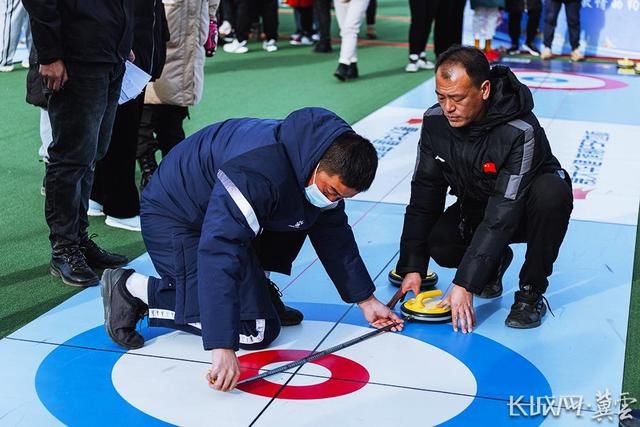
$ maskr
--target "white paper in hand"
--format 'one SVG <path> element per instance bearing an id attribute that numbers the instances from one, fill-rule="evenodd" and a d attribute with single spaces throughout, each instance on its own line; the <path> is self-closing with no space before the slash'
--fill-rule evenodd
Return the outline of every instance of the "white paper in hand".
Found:
<path id="1" fill-rule="evenodd" d="M 118 104 L 122 104 L 138 96 L 142 91 L 150 80 L 151 76 L 141 69 L 129 61 L 127 60 L 125 64 L 125 73 L 123 78 L 121 92 Z"/>

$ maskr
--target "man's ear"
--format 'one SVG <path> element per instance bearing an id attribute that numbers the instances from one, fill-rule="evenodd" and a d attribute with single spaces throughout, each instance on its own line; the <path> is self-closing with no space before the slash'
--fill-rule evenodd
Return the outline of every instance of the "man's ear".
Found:
<path id="1" fill-rule="evenodd" d="M 490 96 L 491 86 L 491 84 L 489 80 L 485 80 L 482 84 L 481 86 L 482 96 L 483 100 L 488 100 Z"/>

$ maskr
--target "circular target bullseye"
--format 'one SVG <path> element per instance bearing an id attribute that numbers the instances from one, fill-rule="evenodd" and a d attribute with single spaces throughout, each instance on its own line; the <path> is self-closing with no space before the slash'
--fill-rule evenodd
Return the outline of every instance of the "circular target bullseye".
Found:
<path id="1" fill-rule="evenodd" d="M 620 81 L 596 76 L 564 72 L 555 72 L 534 70 L 522 69 L 514 69 L 513 71 L 519 79 L 530 88 L 535 89 L 568 90 L 590 90 L 613 89 L 621 88 L 627 85 Z"/>
<path id="2" fill-rule="evenodd" d="M 350 359 L 333 354 L 331 354 L 309 363 L 323 367 L 330 372 L 330 376 L 321 382 L 308 385 L 286 385 L 278 395 L 278 399 L 304 400 L 319 399 L 336 397 L 355 392 L 365 386 L 369 379 L 369 373 L 362 365 Z M 279 362 L 288 362 L 301 359 L 312 353 L 306 350 L 267 350 L 243 355 L 238 358 L 242 367 L 240 380 L 252 377 L 269 365 Z M 281 383 L 266 379 L 262 379 L 238 386 L 239 389 L 245 392 L 266 397 L 273 397 L 282 387 Z M 289 374 L 284 374 L 287 379 Z M 301 372 L 304 373 L 304 366 Z"/>

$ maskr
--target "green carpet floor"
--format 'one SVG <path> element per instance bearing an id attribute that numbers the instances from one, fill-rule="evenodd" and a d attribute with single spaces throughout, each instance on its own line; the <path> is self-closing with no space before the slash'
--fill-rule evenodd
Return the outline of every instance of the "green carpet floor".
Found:
<path id="1" fill-rule="evenodd" d="M 282 39 L 278 53 L 264 53 L 259 43 L 250 43 L 250 52 L 244 55 L 234 55 L 221 52 L 207 60 L 204 97 L 199 105 L 191 109 L 191 118 L 184 123 L 187 135 L 206 125 L 232 117 L 260 117 L 281 118 L 293 110 L 305 106 L 321 106 L 333 110 L 351 123 L 355 122 L 413 88 L 432 76 L 431 72 L 405 73 L 408 8 L 406 1 L 380 0 L 379 5 L 378 33 L 381 40 L 359 48 L 360 80 L 341 84 L 332 75 L 337 63 L 337 51 L 332 54 L 314 54 L 309 47 L 292 47 Z M 25 70 L 0 75 L 0 233 L 0 337 L 4 337 L 57 305 L 78 291 L 48 274 L 49 246 L 43 212 L 44 199 L 40 194 L 44 167 L 38 160 L 37 152 L 40 142 L 38 130 L 39 110 L 25 103 Z M 638 289 L 639 262 L 636 258 L 634 290 L 628 340 L 624 390 L 640 398 L 640 362 L 637 358 L 640 338 L 637 328 L 640 323 L 640 293 Z M 90 233 L 98 233 L 97 244 L 133 258 L 145 252 L 140 234 L 106 227 L 101 218 L 91 218 Z M 293 17 L 287 9 L 280 14 L 280 34 L 286 36 L 293 31 Z M 333 33 L 338 33 L 334 22 Z"/>

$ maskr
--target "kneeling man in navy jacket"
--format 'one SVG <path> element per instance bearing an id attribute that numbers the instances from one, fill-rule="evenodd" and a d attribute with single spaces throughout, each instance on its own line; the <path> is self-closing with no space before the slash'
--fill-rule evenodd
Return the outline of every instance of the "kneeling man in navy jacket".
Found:
<path id="1" fill-rule="evenodd" d="M 283 120 L 232 119 L 206 127 L 178 144 L 163 161 L 142 194 L 141 207 L 142 236 L 153 264 L 160 277 L 147 277 L 128 269 L 105 270 L 102 279 L 102 293 L 105 311 L 105 327 L 112 340 L 128 350 L 143 347 L 144 339 L 136 330 L 136 323 L 148 313 L 149 325 L 168 327 L 201 334 L 205 350 L 212 350 L 211 387 L 225 391 L 235 388 L 240 372 L 235 352 L 239 349 L 264 349 L 278 336 L 281 327 L 301 323 L 302 313 L 283 304 L 278 290 L 268 277 L 271 270 L 290 275 L 292 264 L 307 235 L 341 297 L 346 303 L 357 303 L 372 326 L 381 327 L 397 321 L 396 331 L 402 328 L 402 321 L 373 295 L 375 288 L 361 258 L 342 201 L 370 188 L 378 163 L 375 148 L 334 113 L 320 108 L 305 108 L 294 112 Z"/>

